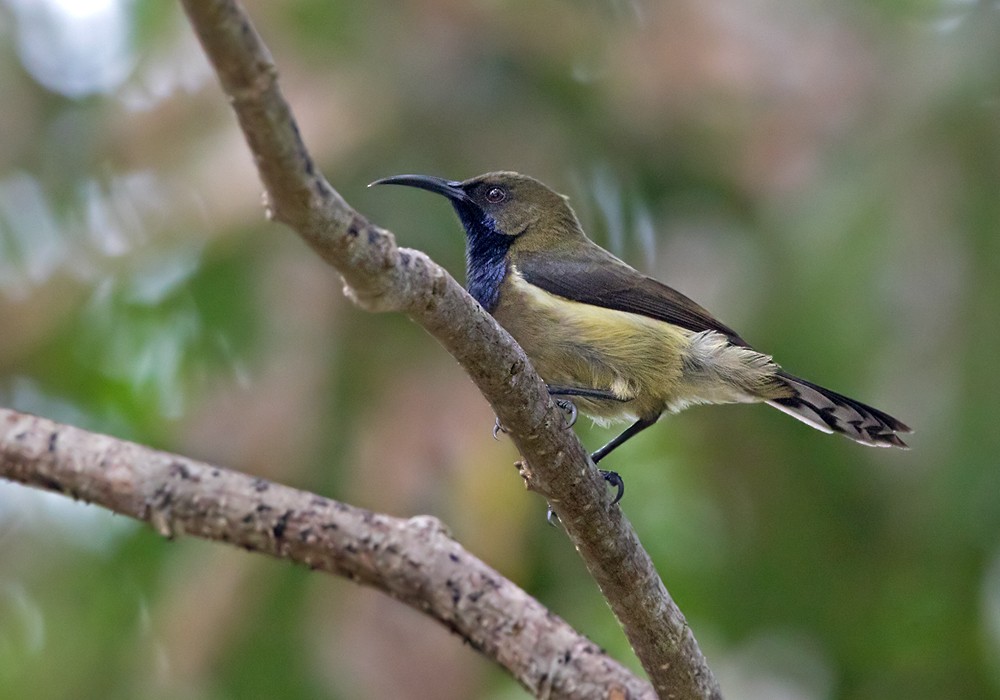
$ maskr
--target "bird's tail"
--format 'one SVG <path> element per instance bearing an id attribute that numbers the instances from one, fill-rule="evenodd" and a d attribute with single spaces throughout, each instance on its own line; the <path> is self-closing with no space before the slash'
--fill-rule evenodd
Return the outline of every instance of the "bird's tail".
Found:
<path id="1" fill-rule="evenodd" d="M 778 377 L 795 393 L 792 397 L 769 400 L 768 404 L 823 432 L 830 433 L 837 432 L 859 443 L 871 446 L 909 448 L 898 435 L 912 432 L 910 428 L 895 418 L 879 410 L 794 376 L 781 372 Z"/>

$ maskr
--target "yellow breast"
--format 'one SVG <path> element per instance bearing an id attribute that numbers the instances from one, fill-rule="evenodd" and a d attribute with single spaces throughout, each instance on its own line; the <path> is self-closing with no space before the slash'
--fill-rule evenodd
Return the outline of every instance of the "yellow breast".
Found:
<path id="1" fill-rule="evenodd" d="M 626 402 L 575 400 L 583 411 L 598 418 L 611 419 L 629 419 L 662 413 L 678 387 L 682 372 L 682 353 L 689 344 L 690 333 L 678 327 L 634 314 L 576 302 L 552 294 L 527 283 L 513 267 L 504 284 L 494 316 L 514 337 L 523 348 L 544 380 L 549 384 L 609 390 Z"/>

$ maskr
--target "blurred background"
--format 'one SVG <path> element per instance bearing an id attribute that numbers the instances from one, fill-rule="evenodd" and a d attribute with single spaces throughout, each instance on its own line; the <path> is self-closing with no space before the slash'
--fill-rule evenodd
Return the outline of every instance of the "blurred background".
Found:
<path id="1" fill-rule="evenodd" d="M 1000 698 L 1000 443 L 997 359 L 1000 327 L 1000 5 L 972 0 L 675 0 L 288 0 L 245 0 L 272 52 L 308 145 L 333 185 L 361 212 L 463 277 L 463 237 L 447 202 L 419 191 L 365 188 L 375 178 L 411 171 L 462 179 L 494 168 L 526 171 L 568 195 L 594 240 L 693 297 L 793 372 L 889 411 L 916 428 L 910 452 L 874 450 L 821 434 L 761 405 L 696 408 L 663 421 L 613 456 L 629 487 L 623 504 L 731 699 Z M 451 357 L 404 316 L 361 313 L 343 298 L 339 278 L 286 229 L 265 221 L 256 173 L 235 121 L 177 4 L 160 0 L 0 0 L 0 404 L 217 463 L 393 515 L 437 514 L 461 542 L 624 662 L 638 668 L 616 623 L 562 532 L 545 524 L 545 502 L 523 489 L 508 440 L 492 441 L 493 413 Z M 194 538 L 166 542 L 149 529 L 89 506 L 4 482 L 0 484 L 0 698 L 523 698 L 526 693 L 495 667 L 430 620 L 370 590 Z M 593 450 L 613 434 L 579 421 L 581 438 Z"/>

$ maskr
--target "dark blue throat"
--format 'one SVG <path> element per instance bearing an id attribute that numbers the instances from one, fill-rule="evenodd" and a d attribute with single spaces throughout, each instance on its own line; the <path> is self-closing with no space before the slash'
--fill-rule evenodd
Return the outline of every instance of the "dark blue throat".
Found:
<path id="1" fill-rule="evenodd" d="M 467 266 L 467 290 L 485 310 L 492 313 L 498 302 L 500 287 L 507 270 L 506 256 L 514 238 L 498 231 L 494 220 L 477 207 L 459 202 L 454 205 L 465 229 L 467 240 L 466 256 Z"/>

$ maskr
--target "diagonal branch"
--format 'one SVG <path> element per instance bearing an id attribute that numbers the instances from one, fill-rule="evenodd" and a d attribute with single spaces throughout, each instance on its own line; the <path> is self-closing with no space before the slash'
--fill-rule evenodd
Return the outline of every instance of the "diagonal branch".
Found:
<path id="1" fill-rule="evenodd" d="M 462 548 L 437 519 L 426 515 L 405 520 L 372 512 L 247 475 L 7 409 L 0 409 L 0 477 L 71 496 L 149 523 L 167 537 L 183 534 L 221 541 L 348 578 L 380 590 L 429 615 L 508 670 L 526 688 L 540 698 L 653 698 L 653 690 L 507 579 Z"/>
<path id="2" fill-rule="evenodd" d="M 403 311 L 426 329 L 462 364 L 508 430 L 525 463 L 522 473 L 529 487 L 547 497 L 622 625 L 636 653 L 661 697 L 691 698 L 720 696 L 718 686 L 683 616 L 672 600 L 632 527 L 618 507 L 610 507 L 606 488 L 574 434 L 562 429 L 563 419 L 521 349 L 444 270 L 419 251 L 398 248 L 391 234 L 371 224 L 349 206 L 317 170 L 303 143 L 290 110 L 278 88 L 276 70 L 268 51 L 242 8 L 233 0 L 182 0 L 183 6 L 233 106 L 264 183 L 272 216 L 292 228 L 344 277 L 348 294 L 365 309 Z"/>
<path id="3" fill-rule="evenodd" d="M 421 252 L 397 247 L 392 236 L 354 211 L 318 172 L 301 139 L 291 111 L 278 90 L 276 70 L 268 51 L 236 0 L 180 0 L 232 104 L 267 192 L 270 216 L 294 229 L 317 253 L 343 275 L 347 294 L 364 308 L 375 311 L 402 311 L 422 325 L 459 361 L 493 407 L 524 459 L 522 473 L 528 486 L 548 499 L 623 627 L 635 651 L 661 697 L 688 698 L 720 697 L 718 686 L 680 610 L 671 599 L 632 527 L 619 508 L 610 506 L 604 485 L 572 431 L 563 430 L 563 419 L 521 349 L 446 272 Z M 212 480 L 202 478 L 197 485 L 204 489 Z M 274 522 L 284 532 L 290 523 Z M 199 503 L 197 494 L 191 494 L 192 506 Z"/>

